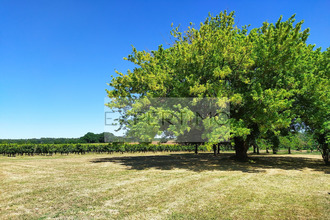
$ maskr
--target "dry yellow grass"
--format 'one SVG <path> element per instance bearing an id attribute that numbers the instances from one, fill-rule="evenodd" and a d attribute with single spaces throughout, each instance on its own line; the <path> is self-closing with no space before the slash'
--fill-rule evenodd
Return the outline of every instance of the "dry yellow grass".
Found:
<path id="1" fill-rule="evenodd" d="M 145 154 L 94 154 L 44 157 L 40 156 L 8 158 L 0 156 L 0 219 L 46 219 L 50 218 L 63 219 L 330 219 L 329 211 L 330 203 L 329 167 L 323 166 L 320 155 L 269 155 L 251 156 L 250 163 L 240 163 L 228 159 L 229 154 L 222 154 L 219 158 L 206 153 L 198 155 L 183 153 L 168 154 L 164 153 L 147 153 Z"/>

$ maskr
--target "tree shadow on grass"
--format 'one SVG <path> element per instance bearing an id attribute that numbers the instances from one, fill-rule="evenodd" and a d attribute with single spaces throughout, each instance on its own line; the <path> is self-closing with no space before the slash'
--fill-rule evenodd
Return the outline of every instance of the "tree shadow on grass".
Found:
<path id="1" fill-rule="evenodd" d="M 280 156 L 260 155 L 262 156 L 252 155 L 249 156 L 249 162 L 238 162 L 229 158 L 234 154 L 224 153 L 216 157 L 209 153 L 202 153 L 197 155 L 189 153 L 185 153 L 181 154 L 158 155 L 136 156 L 126 156 L 114 157 L 98 158 L 91 161 L 93 163 L 103 163 L 108 162 L 117 163 L 128 167 L 128 169 L 137 170 L 143 170 L 152 168 L 161 170 L 184 169 L 197 172 L 218 170 L 223 171 L 237 171 L 255 173 L 266 172 L 266 169 L 300 170 L 308 168 L 316 171 L 320 171 L 326 174 L 330 174 L 330 168 L 322 164 L 322 160 L 304 157 Z"/>

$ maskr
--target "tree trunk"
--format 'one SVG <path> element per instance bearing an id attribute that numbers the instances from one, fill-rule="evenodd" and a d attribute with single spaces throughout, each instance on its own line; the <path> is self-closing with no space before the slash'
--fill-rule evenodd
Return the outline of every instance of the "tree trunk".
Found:
<path id="1" fill-rule="evenodd" d="M 289 146 L 288 150 L 288 154 L 291 154 L 291 148 Z"/>
<path id="2" fill-rule="evenodd" d="M 198 154 L 198 144 L 195 144 L 195 154 Z"/>
<path id="3" fill-rule="evenodd" d="M 330 144 L 326 143 L 326 139 L 324 134 L 320 135 L 318 139 L 318 143 L 320 144 L 320 149 L 324 163 L 327 165 L 329 165 L 329 158 L 330 150 L 329 145 Z"/>
<path id="4" fill-rule="evenodd" d="M 213 144 L 214 157 L 215 156 L 216 156 L 217 145 L 215 144 Z"/>
<path id="5" fill-rule="evenodd" d="M 220 143 L 218 143 L 217 146 L 217 154 L 220 154 Z"/>
<path id="6" fill-rule="evenodd" d="M 322 152 L 321 150 L 323 160 L 326 165 L 329 165 L 329 156 L 330 150 L 327 144 L 324 144 L 322 147 Z"/>
<path id="7" fill-rule="evenodd" d="M 235 148 L 236 154 L 235 156 L 237 160 L 242 161 L 247 161 L 248 159 L 247 153 L 248 147 L 249 146 L 247 142 L 243 138 L 239 137 L 235 137 L 234 140 L 235 144 Z"/>
<path id="8" fill-rule="evenodd" d="M 254 153 L 255 153 L 259 154 L 260 152 L 259 151 L 259 147 L 255 141 L 254 140 L 253 147 Z"/>
<path id="9" fill-rule="evenodd" d="M 268 148 L 266 148 L 266 153 L 269 153 Z"/>

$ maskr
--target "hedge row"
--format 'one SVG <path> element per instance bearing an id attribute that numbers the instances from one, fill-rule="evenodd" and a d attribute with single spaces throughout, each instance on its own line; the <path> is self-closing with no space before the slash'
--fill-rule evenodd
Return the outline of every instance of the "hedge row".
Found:
<path id="1" fill-rule="evenodd" d="M 108 144 L 45 144 L 0 144 L 0 154 L 6 156 L 27 155 L 31 156 L 36 155 L 42 155 L 65 154 L 83 154 L 92 152 L 93 153 L 109 153 L 118 152 L 122 153 L 129 152 L 133 153 L 136 152 L 165 152 L 188 151 L 194 151 L 196 146 L 188 145 L 171 145 L 161 144 L 157 145 L 151 144 L 138 144 L 116 143 L 110 143 Z M 206 151 L 206 146 L 199 146 L 199 151 Z"/>

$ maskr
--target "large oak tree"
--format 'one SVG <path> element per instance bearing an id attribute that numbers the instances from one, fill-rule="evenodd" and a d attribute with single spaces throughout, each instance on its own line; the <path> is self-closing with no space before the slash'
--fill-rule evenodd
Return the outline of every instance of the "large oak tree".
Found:
<path id="1" fill-rule="evenodd" d="M 204 98 L 211 97 L 226 98 L 230 104 L 230 137 L 235 147 L 237 160 L 247 160 L 247 149 L 260 138 L 280 135 L 281 129 L 285 129 L 294 123 L 299 123 L 301 119 L 299 112 L 295 105 L 302 104 L 296 99 L 306 96 L 305 82 L 310 77 L 314 78 L 314 55 L 313 46 L 305 44 L 309 34 L 309 29 L 301 31 L 302 21 L 296 23 L 293 15 L 286 21 L 282 21 L 282 17 L 274 24 L 264 22 L 261 27 L 249 30 L 247 26 L 239 27 L 234 24 L 234 12 L 228 13 L 226 11 L 214 16 L 209 15 L 206 20 L 197 27 L 191 24 L 186 31 L 181 32 L 179 27 L 173 28 L 171 34 L 174 39 L 172 45 L 166 48 L 161 45 L 154 52 L 138 51 L 133 46 L 133 53 L 125 59 L 134 63 L 137 67 L 125 74 L 117 72 L 118 76 L 113 78 L 110 84 L 111 88 L 107 93 L 111 100 L 108 107 L 121 109 L 128 114 L 137 107 L 133 103 L 147 97 L 195 97 Z M 144 133 L 151 136 L 161 132 L 168 131 L 170 127 L 158 127 L 154 130 L 139 126 Z M 307 121 L 313 127 L 319 126 L 317 120 Z M 188 126 L 179 128 L 188 134 L 190 129 Z M 328 106 L 325 106 L 321 117 L 329 112 Z M 220 139 L 223 134 L 219 131 L 218 138 Z M 217 138 L 212 134 L 213 141 Z M 321 122 L 323 127 L 327 122 Z M 309 109 L 316 107 L 311 105 Z M 313 96 L 315 100 L 318 96 Z"/>

